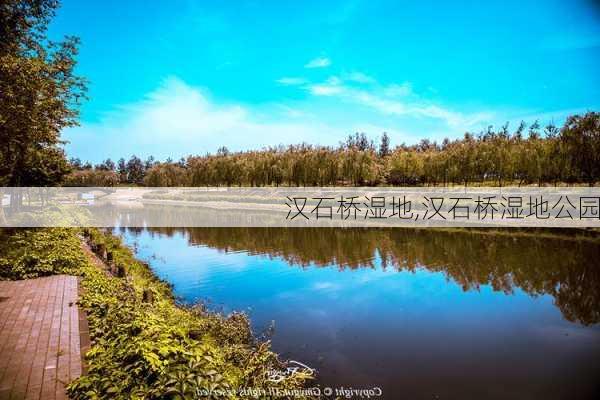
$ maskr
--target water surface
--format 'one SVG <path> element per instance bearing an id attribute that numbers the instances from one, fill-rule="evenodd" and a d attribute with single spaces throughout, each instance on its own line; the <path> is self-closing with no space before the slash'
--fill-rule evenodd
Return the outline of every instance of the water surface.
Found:
<path id="1" fill-rule="evenodd" d="M 187 302 L 207 301 L 211 309 L 227 313 L 238 309 L 248 313 L 257 334 L 273 325 L 272 348 L 285 357 L 301 361 L 319 370 L 318 382 L 324 386 L 364 388 L 382 387 L 385 399 L 486 398 L 595 398 L 600 375 L 600 245 L 594 242 L 425 230 L 341 229 L 200 228 L 180 229 L 123 230 L 127 244 L 134 245 L 139 257 L 148 261 L 158 276 L 172 283 L 176 295 Z"/>

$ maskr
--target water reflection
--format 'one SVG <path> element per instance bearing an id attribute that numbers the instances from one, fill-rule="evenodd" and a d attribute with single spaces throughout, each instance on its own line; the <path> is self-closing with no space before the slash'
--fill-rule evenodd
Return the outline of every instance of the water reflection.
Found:
<path id="1" fill-rule="evenodd" d="M 187 228 L 185 232 L 191 245 L 202 245 L 228 252 L 244 251 L 250 253 L 280 258 L 292 265 L 303 267 L 314 265 L 320 267 L 336 267 L 340 269 L 375 268 L 376 255 L 380 257 L 382 269 L 392 268 L 398 271 L 414 271 L 421 267 L 434 272 L 441 272 L 467 290 L 477 289 L 482 285 L 491 285 L 494 290 L 512 293 L 516 287 L 533 296 L 550 294 L 567 320 L 581 323 L 585 325 L 597 323 L 600 319 L 600 244 L 585 240 L 565 240 L 547 237 L 496 235 L 428 229 L 414 230 L 405 229 L 249 228 Z M 181 231 L 181 228 L 151 228 L 148 233 L 170 236 Z M 141 230 L 130 227 L 132 232 Z"/>
<path id="2" fill-rule="evenodd" d="M 275 321 L 274 349 L 286 357 L 299 360 L 317 368 L 321 385 L 364 387 L 381 386 L 385 399 L 478 398 L 594 398 L 600 369 L 600 320 L 600 244 L 589 241 L 407 229 L 292 229 L 279 228 L 163 229 L 123 231 L 127 243 L 136 244 L 139 256 L 148 260 L 158 275 L 174 284 L 176 294 L 191 302 L 208 298 L 212 305 L 229 310 L 248 310 L 257 332 Z"/>

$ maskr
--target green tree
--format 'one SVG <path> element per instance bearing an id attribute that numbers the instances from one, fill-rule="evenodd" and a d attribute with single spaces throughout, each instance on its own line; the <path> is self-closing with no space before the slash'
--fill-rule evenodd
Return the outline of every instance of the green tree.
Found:
<path id="1" fill-rule="evenodd" d="M 127 183 L 127 164 L 124 158 L 120 158 L 118 161 L 117 167 L 117 171 L 119 178 L 119 182 L 122 183 Z"/>
<path id="2" fill-rule="evenodd" d="M 582 116 L 576 115 L 569 117 L 561 131 L 561 138 L 565 146 L 566 155 L 572 168 L 581 179 L 592 186 L 600 177 L 600 113 L 596 112 L 590 112 Z"/>
<path id="3" fill-rule="evenodd" d="M 386 132 L 384 132 L 381 138 L 381 140 L 378 153 L 380 157 L 385 157 L 389 155 L 391 151 L 390 150 L 390 139 Z"/>
<path id="4" fill-rule="evenodd" d="M 143 179 L 145 175 L 145 169 L 144 164 L 141 159 L 134 155 L 133 155 L 127 163 L 127 183 L 133 183 L 137 184 L 142 183 Z"/>
<path id="5" fill-rule="evenodd" d="M 67 37 L 61 42 L 50 42 L 46 36 L 46 29 L 58 6 L 58 0 L 3 0 L 0 4 L 0 79 L 0 185 L 18 186 L 49 185 L 57 184 L 70 169 L 60 145 L 60 133 L 63 128 L 77 125 L 78 111 L 86 89 L 85 80 L 75 75 L 74 71 L 79 40 L 74 37 Z"/>

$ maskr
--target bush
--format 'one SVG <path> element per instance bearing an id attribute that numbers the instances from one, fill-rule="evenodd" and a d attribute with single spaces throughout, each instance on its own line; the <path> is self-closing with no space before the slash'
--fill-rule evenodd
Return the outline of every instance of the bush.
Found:
<path id="1" fill-rule="evenodd" d="M 146 264 L 139 262 L 117 237 L 94 229 L 83 232 L 94 247 L 109 252 L 115 264 L 126 266 L 126 278 L 118 278 L 92 268 L 83 281 L 84 294 L 80 303 L 87 310 L 93 347 L 87 355 L 89 366 L 88 374 L 69 385 L 69 395 L 74 399 L 105 398 L 181 399 L 186 398 L 240 398 L 236 395 L 227 396 L 221 393 L 235 393 L 242 388 L 256 388 L 297 389 L 312 377 L 301 372 L 277 382 L 268 381 L 269 372 L 284 368 L 277 355 L 271 351 L 269 343 L 257 341 L 252 334 L 249 321 L 244 314 L 237 313 L 227 316 L 206 312 L 202 307 L 180 307 L 175 304 L 170 286 L 156 278 Z M 213 395 L 203 396 L 206 392 Z"/>
<path id="2" fill-rule="evenodd" d="M 61 228 L 49 228 L 47 229 L 15 229 L 2 231 L 0 244 L 0 279 L 25 279 L 58 274 L 68 274 L 79 275 L 80 267 L 86 263 L 86 258 L 81 250 L 81 244 L 79 240 L 73 233 L 73 229 Z"/>
<path id="3" fill-rule="evenodd" d="M 87 170 L 78 170 L 71 173 L 65 177 L 64 186 L 77 187 L 108 187 L 117 186 L 119 183 L 119 177 L 117 173 L 113 171 L 99 170 L 94 170 L 91 169 Z"/>

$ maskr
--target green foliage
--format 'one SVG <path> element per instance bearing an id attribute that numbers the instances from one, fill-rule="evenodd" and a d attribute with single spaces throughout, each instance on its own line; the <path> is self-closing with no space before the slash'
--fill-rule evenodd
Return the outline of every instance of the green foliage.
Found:
<path id="1" fill-rule="evenodd" d="M 177 164 L 172 164 L 162 163 L 164 164 L 159 164 L 149 169 L 146 174 L 144 180 L 144 184 L 148 186 L 159 187 L 165 187 L 184 186 L 187 182 L 185 169 Z"/>
<path id="2" fill-rule="evenodd" d="M 64 186 L 81 187 L 111 187 L 119 184 L 119 176 L 115 171 L 96 169 L 94 170 L 90 169 L 85 170 L 77 170 L 66 176 L 63 184 Z"/>
<path id="3" fill-rule="evenodd" d="M 49 229 L 31 229 L 3 230 L 0 235 L 0 279 L 25 279 L 58 274 L 66 274 L 79 275 L 80 267 L 86 263 L 86 259 L 81 251 L 79 239 L 73 234 L 72 230 L 63 228 L 53 228 Z"/>
<path id="4" fill-rule="evenodd" d="M 590 112 L 583 116 L 572 116 L 568 118 L 561 133 L 562 142 L 566 152 L 569 156 L 569 163 L 575 175 L 587 183 L 592 184 L 598 180 L 600 175 L 600 113 L 596 113 Z"/>
<path id="5" fill-rule="evenodd" d="M 9 226 L 36 226 L 59 227 L 84 226 L 88 224 L 91 218 L 91 214 L 89 210 L 81 206 L 65 204 L 58 204 L 51 201 L 45 203 L 41 208 L 21 211 L 8 217 Z"/>
<path id="6" fill-rule="evenodd" d="M 441 145 L 425 140 L 415 146 L 402 146 L 396 149 L 387 161 L 386 170 L 387 182 L 393 185 L 482 184 L 503 186 L 509 184 L 531 184 L 586 183 L 593 184 L 600 179 L 600 114 L 591 112 L 581 116 L 571 116 L 560 130 L 552 125 L 547 126 L 542 135 L 538 122 L 530 125 L 527 138 L 522 135 L 526 127 L 523 122 L 511 136 L 506 125 L 495 131 L 490 128 L 476 136 L 466 133 L 463 139 L 451 141 L 446 139 Z"/>
<path id="7" fill-rule="evenodd" d="M 134 155 L 130 159 L 127 164 L 127 183 L 133 183 L 138 184 L 142 182 L 144 177 L 145 171 L 145 166 L 141 159 Z"/>
<path id="8" fill-rule="evenodd" d="M 300 374 L 277 383 L 267 381 L 267 371 L 282 368 L 277 355 L 270 350 L 268 343 L 259 343 L 252 336 L 247 318 L 241 314 L 233 314 L 227 317 L 209 313 L 200 308 L 183 308 L 175 305 L 168 285 L 156 279 L 146 265 L 135 260 L 129 249 L 123 246 L 118 238 L 92 230 L 87 230 L 91 243 L 102 245 L 112 256 L 116 264 L 126 265 L 127 278 L 120 279 L 101 272 L 96 268 L 91 268 L 83 281 L 84 294 L 80 302 L 87 311 L 93 347 L 87 355 L 89 372 L 69 386 L 69 394 L 74 399 L 105 398 L 125 399 L 134 398 L 154 399 L 163 398 L 199 398 L 204 393 L 213 391 L 213 395 L 205 398 L 223 398 L 218 392 L 236 393 L 237 389 L 245 387 L 261 387 L 298 388 L 308 378 Z M 153 292 L 152 301 L 144 301 L 144 291 Z M 225 398 L 238 398 L 234 395 Z"/>
<path id="9" fill-rule="evenodd" d="M 60 130 L 77 124 L 78 108 L 85 92 L 85 81 L 74 74 L 78 43 L 78 38 L 70 37 L 58 43 L 47 40 L 46 33 L 47 26 L 59 3 L 53 0 L 8 0 L 0 2 L 0 97 L 0 181 L 0 185 L 15 186 L 44 186 L 57 184 L 69 170 L 61 145 Z"/>
<path id="10" fill-rule="evenodd" d="M 72 274 L 81 276 L 82 295 L 79 303 L 87 311 L 92 345 L 86 356 L 89 371 L 68 386 L 69 396 L 74 399 L 155 399 L 238 398 L 237 391 L 242 388 L 261 388 L 294 389 L 300 387 L 311 377 L 300 372 L 277 382 L 268 381 L 269 372 L 284 368 L 276 354 L 271 351 L 268 342 L 259 342 L 253 337 L 247 316 L 237 313 L 227 316 L 207 312 L 201 307 L 180 307 L 175 304 L 169 285 L 155 278 L 148 266 L 135 259 L 132 253 L 118 238 L 95 229 L 78 229 L 57 228 L 53 229 L 0 230 L 0 279 L 22 279 L 54 274 Z M 87 238 L 92 247 L 110 253 L 112 262 L 125 267 L 125 277 L 114 276 L 83 253 L 80 234 Z"/>
<path id="11" fill-rule="evenodd" d="M 180 307 L 175 304 L 169 285 L 155 278 L 148 266 L 136 260 L 130 250 L 123 245 L 118 238 L 95 229 L 55 229 L 0 230 L 0 279 L 22 279 L 57 274 L 82 275 L 82 293 L 79 304 L 87 311 L 92 343 L 91 349 L 86 355 L 89 371 L 68 386 L 69 396 L 74 399 L 159 399 L 238 398 L 237 391 L 242 388 L 263 388 L 293 389 L 301 387 L 311 376 L 301 373 L 290 376 L 279 382 L 268 381 L 268 373 L 283 367 L 276 354 L 270 350 L 268 342 L 259 342 L 253 337 L 247 317 L 239 312 L 226 316 L 207 312 L 201 307 Z M 114 277 L 100 265 L 96 265 L 82 250 L 80 233 L 86 237 L 93 248 L 109 251 L 113 263 L 125 266 L 126 276 L 122 278 Z"/>
<path id="12" fill-rule="evenodd" d="M 551 124 L 542 130 L 537 122 L 528 127 L 522 122 L 511 135 L 506 124 L 495 131 L 491 127 L 476 135 L 466 133 L 462 139 L 452 140 L 446 139 L 441 143 L 422 140 L 419 144 L 410 146 L 401 145 L 391 150 L 388 134 L 382 136 L 378 151 L 365 134 L 351 135 L 337 147 L 314 146 L 307 144 L 274 147 L 256 151 L 233 152 L 221 147 L 215 155 L 192 156 L 185 160 L 157 163 L 151 158 L 144 164 L 135 155 L 127 162 L 123 159 L 119 161 L 117 173 L 113 171 L 115 163 L 97 165 L 94 170 L 85 171 L 85 176 L 90 177 L 97 173 L 118 174 L 120 183 L 143 184 L 147 186 L 286 186 L 402 185 L 525 185 L 597 183 L 600 179 L 600 113 L 591 112 L 581 116 L 570 116 L 561 130 Z M 71 179 L 85 186 L 89 183 L 75 175 Z M 111 184 L 118 178 L 111 174 Z"/>

